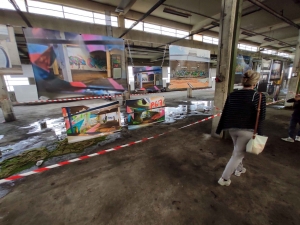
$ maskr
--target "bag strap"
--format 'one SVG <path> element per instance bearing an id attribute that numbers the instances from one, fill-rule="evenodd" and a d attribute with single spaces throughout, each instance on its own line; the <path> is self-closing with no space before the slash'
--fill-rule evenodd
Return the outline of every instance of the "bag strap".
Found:
<path id="1" fill-rule="evenodd" d="M 254 139 L 257 132 L 258 127 L 259 119 L 261 108 L 262 93 L 259 93 L 259 100 L 257 112 L 255 127 L 253 135 L 253 139 Z"/>

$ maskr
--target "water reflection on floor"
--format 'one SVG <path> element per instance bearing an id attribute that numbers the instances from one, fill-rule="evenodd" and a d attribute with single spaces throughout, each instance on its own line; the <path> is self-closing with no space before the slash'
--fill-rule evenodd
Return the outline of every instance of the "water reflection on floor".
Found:
<path id="1" fill-rule="evenodd" d="M 21 127 L 18 129 L 26 129 L 30 137 L 17 143 L 5 146 L 0 148 L 0 152 L 2 153 L 2 158 L 0 158 L 0 162 L 6 159 L 20 154 L 28 149 L 38 148 L 43 146 L 47 146 L 49 143 L 64 139 L 67 137 L 65 125 L 63 117 L 52 119 L 47 118 L 33 123 L 25 127 Z M 165 121 L 161 123 L 172 123 L 178 120 L 186 118 L 187 116 L 196 115 L 210 115 L 213 105 L 213 101 L 185 101 L 176 107 L 165 107 Z M 127 118 L 126 113 L 122 112 L 120 116 L 121 118 L 121 126 L 127 126 Z M 109 143 L 113 142 L 117 138 L 114 134 L 108 136 L 105 143 Z M 129 126 L 128 129 L 138 129 L 143 127 L 148 124 L 138 125 Z M 44 122 L 45 128 L 41 126 Z M 4 136 L 0 135 L 0 140 Z M 118 133 L 118 138 L 120 135 Z"/>
<path id="2" fill-rule="evenodd" d="M 212 110 L 213 105 L 213 101 L 190 101 L 191 105 L 180 105 L 177 107 L 165 107 L 165 122 L 163 123 L 172 123 L 178 120 L 186 118 L 187 116 L 196 115 L 210 115 Z"/>
<path id="3" fill-rule="evenodd" d="M 164 107 L 165 109 L 165 121 L 160 123 L 173 123 L 177 121 L 178 120 L 183 119 L 189 116 L 200 115 L 206 115 L 208 116 L 212 114 L 212 109 L 214 105 L 213 101 L 183 101 L 182 104 L 181 104 L 176 107 Z M 153 125 L 153 123 L 148 123 L 150 124 L 133 125 L 129 125 L 128 128 L 129 130 L 133 130 L 142 128 L 151 125 Z"/>

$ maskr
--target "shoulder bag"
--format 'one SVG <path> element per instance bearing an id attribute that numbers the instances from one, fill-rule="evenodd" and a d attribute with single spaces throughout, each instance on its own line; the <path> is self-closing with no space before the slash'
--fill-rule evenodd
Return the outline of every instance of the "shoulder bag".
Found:
<path id="1" fill-rule="evenodd" d="M 258 126 L 260 113 L 261 107 L 262 93 L 259 93 L 259 102 L 257 111 L 256 122 L 254 131 L 253 136 L 249 141 L 247 144 L 246 148 L 246 152 L 247 152 L 258 155 L 259 154 L 263 151 L 267 141 L 268 137 L 259 135 L 257 134 L 257 130 Z"/>

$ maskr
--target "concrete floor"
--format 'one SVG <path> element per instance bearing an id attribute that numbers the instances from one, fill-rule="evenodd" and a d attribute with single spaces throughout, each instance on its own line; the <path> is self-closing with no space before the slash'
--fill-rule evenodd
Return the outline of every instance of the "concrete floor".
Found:
<path id="1" fill-rule="evenodd" d="M 113 152 L 51 170 L 37 175 L 33 175 L 17 182 L 0 185 L 3 190 L 10 190 L 9 194 L 0 199 L 0 224 L 6 225 L 23 224 L 29 225 L 42 224 L 89 224 L 206 224 L 264 225 L 268 224 L 285 225 L 300 224 L 300 174 L 299 170 L 300 150 L 300 143 L 288 143 L 281 141 L 279 137 L 286 137 L 291 111 L 283 109 L 279 106 L 270 106 L 267 111 L 267 119 L 265 123 L 265 133 L 269 138 L 268 144 L 263 154 L 256 156 L 247 154 L 244 164 L 248 171 L 240 177 L 232 177 L 232 184 L 228 187 L 220 187 L 217 182 L 231 154 L 232 148 L 231 140 L 224 140 L 210 137 L 211 120 L 181 130 L 177 128 L 205 117 L 204 115 L 188 117 L 169 125 L 161 124 L 127 132 L 119 139 L 95 150 L 105 149 L 123 144 L 166 131 L 172 131 L 168 135 Z M 59 104 L 50 105 L 15 108 L 18 119 L 22 114 L 28 118 L 27 123 L 36 119 L 41 115 L 51 117 L 55 109 L 61 108 Z M 172 93 L 175 97 L 166 97 L 168 105 L 177 105 L 186 98 Z M 211 99 L 210 95 L 200 91 L 197 99 Z"/>

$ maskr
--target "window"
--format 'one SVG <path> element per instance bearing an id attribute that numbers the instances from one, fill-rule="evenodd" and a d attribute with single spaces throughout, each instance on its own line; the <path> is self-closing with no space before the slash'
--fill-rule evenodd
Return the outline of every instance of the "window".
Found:
<path id="1" fill-rule="evenodd" d="M 0 8 L 4 9 L 15 10 L 14 6 L 8 1 L 10 0 L 2 0 L 1 3 Z M 25 0 L 15 0 L 15 2 L 16 2 L 18 6 L 21 11 L 26 11 L 24 12 L 28 11 L 26 9 Z"/>
<path id="2" fill-rule="evenodd" d="M 161 34 L 161 26 L 156 25 L 147 23 L 144 23 L 144 31 L 147 32 L 152 33 Z"/>
<path id="3" fill-rule="evenodd" d="M 255 52 L 259 51 L 258 50 L 258 47 L 248 45 L 242 44 L 238 44 L 238 48 L 244 50 Z"/>
<path id="4" fill-rule="evenodd" d="M 161 27 L 162 33 L 161 32 L 162 35 L 171 36 L 175 37 L 176 35 L 176 29 L 169 28 L 165 27 Z"/>
<path id="5" fill-rule="evenodd" d="M 202 42 L 203 40 L 203 36 L 201 35 L 196 34 L 194 35 L 193 36 L 193 40 L 200 41 Z"/>
<path id="6" fill-rule="evenodd" d="M 130 28 L 135 22 L 134 20 L 125 19 L 125 28 Z M 143 31 L 144 27 L 143 29 L 143 22 L 139 22 L 134 28 L 131 29 L 136 30 L 138 30 Z"/>
<path id="7" fill-rule="evenodd" d="M 278 56 L 280 56 L 289 58 L 290 56 L 288 53 L 278 52 Z"/>
<path id="8" fill-rule="evenodd" d="M 217 45 L 219 44 L 219 39 L 218 38 L 214 38 L 209 36 L 203 36 L 203 42 Z"/>
<path id="9" fill-rule="evenodd" d="M 189 39 L 190 38 L 185 36 L 188 36 L 189 34 L 189 32 L 180 30 L 177 30 L 176 33 L 177 33 L 176 36 L 177 37 L 179 38 L 187 37 L 185 39 Z"/>
<path id="10" fill-rule="evenodd" d="M 96 13 L 89 11 L 79 9 L 60 5 L 47 3 L 33 0 L 27 0 L 28 8 L 26 10 L 25 0 L 15 0 L 19 7 L 23 11 L 27 11 L 30 13 L 40 14 L 50 16 L 58 17 L 85 22 L 107 25 L 109 23 L 106 20 L 105 14 Z M 15 10 L 12 4 L 7 0 L 2 0 L 1 3 L 0 8 L 4 9 L 8 9 Z M 118 27 L 118 19 L 115 15 L 110 17 L 111 26 Z"/>
<path id="11" fill-rule="evenodd" d="M 268 54 L 277 55 L 277 51 L 273 50 L 264 49 L 266 50 L 260 52 L 263 52 L 261 53 Z"/>
<path id="12" fill-rule="evenodd" d="M 14 75 L 15 76 L 8 75 L 4 75 L 4 79 L 6 84 L 7 90 L 10 92 L 14 91 L 14 90 L 13 86 L 24 85 L 29 85 L 29 82 L 28 78 L 21 75 L 20 76 Z"/>

